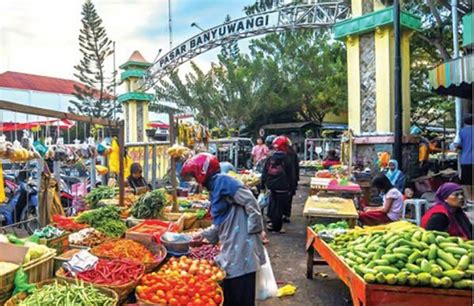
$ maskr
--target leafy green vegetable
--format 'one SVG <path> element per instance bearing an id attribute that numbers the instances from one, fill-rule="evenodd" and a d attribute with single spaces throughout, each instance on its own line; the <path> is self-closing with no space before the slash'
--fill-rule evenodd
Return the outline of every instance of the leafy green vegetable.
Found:
<path id="1" fill-rule="evenodd" d="M 107 206 L 85 212 L 80 215 L 76 218 L 76 222 L 82 223 L 86 223 L 91 226 L 95 228 L 99 227 L 106 223 L 110 220 L 120 220 L 120 209 L 112 205 Z"/>
<path id="2" fill-rule="evenodd" d="M 318 233 L 324 230 L 341 229 L 348 229 L 349 227 L 348 223 L 345 221 L 339 221 L 337 222 L 328 224 L 327 226 L 322 224 L 316 224 L 312 226 L 312 229 L 317 233 Z"/>
<path id="3" fill-rule="evenodd" d="M 166 204 L 166 197 L 164 191 L 157 189 L 159 190 L 154 190 L 145 194 L 140 197 L 132 209 L 132 213 L 133 217 L 140 219 L 155 219 L 159 217 L 162 213 L 163 209 Z"/>
<path id="4" fill-rule="evenodd" d="M 101 201 L 99 200 L 108 199 L 112 199 L 115 195 L 115 189 L 114 187 L 104 186 L 98 186 L 90 191 L 84 198 L 85 202 L 92 208 L 96 208 L 98 203 Z"/>
<path id="5" fill-rule="evenodd" d="M 117 238 L 123 236 L 123 235 L 127 230 L 128 229 L 124 222 L 120 220 L 109 220 L 102 225 L 96 228 L 99 231 L 110 237 L 114 237 Z"/>

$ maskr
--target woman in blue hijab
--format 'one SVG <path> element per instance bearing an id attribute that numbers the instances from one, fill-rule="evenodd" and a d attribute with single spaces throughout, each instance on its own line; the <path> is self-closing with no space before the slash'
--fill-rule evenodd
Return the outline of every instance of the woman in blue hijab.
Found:
<path id="1" fill-rule="evenodd" d="M 393 186 L 397 188 L 400 192 L 403 192 L 406 178 L 402 171 L 398 169 L 398 161 L 394 159 L 391 159 L 388 164 L 388 170 L 385 174 L 390 181 Z"/>

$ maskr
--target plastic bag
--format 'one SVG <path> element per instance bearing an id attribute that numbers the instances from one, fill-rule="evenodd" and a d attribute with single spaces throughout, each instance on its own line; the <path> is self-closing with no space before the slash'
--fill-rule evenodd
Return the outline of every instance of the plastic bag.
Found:
<path id="1" fill-rule="evenodd" d="M 261 192 L 258 197 L 257 200 L 257 202 L 260 208 L 262 209 L 268 206 L 270 202 L 270 193 L 268 192 L 265 193 Z"/>
<path id="2" fill-rule="evenodd" d="M 14 282 L 15 288 L 13 292 L 13 296 L 14 295 L 21 292 L 26 292 L 31 294 L 36 288 L 37 287 L 33 284 L 29 284 L 28 281 L 28 277 L 26 273 L 24 271 L 22 267 L 20 267 L 18 271 L 15 273 Z"/>
<path id="3" fill-rule="evenodd" d="M 264 250 L 266 263 L 259 268 L 261 269 L 256 272 L 256 300 L 265 300 L 272 297 L 277 297 L 278 291 L 277 283 L 276 282 L 271 265 L 270 259 L 267 251 L 265 247 Z"/>

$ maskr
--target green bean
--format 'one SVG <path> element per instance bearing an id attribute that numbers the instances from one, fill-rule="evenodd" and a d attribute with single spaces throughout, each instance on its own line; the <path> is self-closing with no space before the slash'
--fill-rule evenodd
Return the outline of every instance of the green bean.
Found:
<path id="1" fill-rule="evenodd" d="M 95 305 L 99 306 L 106 305 L 113 305 L 113 299 L 102 293 L 95 287 L 89 285 L 85 286 L 83 282 L 57 284 L 57 281 L 51 284 L 46 285 L 38 289 L 19 304 L 20 305 L 33 305 L 37 306 L 56 305 Z"/>

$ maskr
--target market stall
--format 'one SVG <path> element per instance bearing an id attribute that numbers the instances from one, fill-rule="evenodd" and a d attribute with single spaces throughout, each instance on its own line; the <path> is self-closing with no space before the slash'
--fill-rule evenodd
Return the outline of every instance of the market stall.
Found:
<path id="1" fill-rule="evenodd" d="M 304 206 L 303 215 L 307 218 L 308 224 L 311 224 L 313 219 L 318 218 L 325 218 L 340 219 L 347 220 L 353 227 L 358 217 L 358 213 L 355 206 L 353 199 L 346 199 L 338 197 L 322 197 L 314 195 L 313 196 L 309 196 Z"/>
<path id="2" fill-rule="evenodd" d="M 315 250 L 321 256 L 342 281 L 349 287 L 354 305 L 417 305 L 470 305 L 472 297 L 472 272 L 469 258 L 472 254 L 472 241 L 464 241 L 455 237 L 449 237 L 446 233 L 425 231 L 420 228 L 405 222 L 397 222 L 389 225 L 344 231 L 326 241 L 311 228 L 307 228 L 307 239 L 306 248 L 308 253 L 307 270 L 307 278 L 313 278 L 314 254 Z"/>

